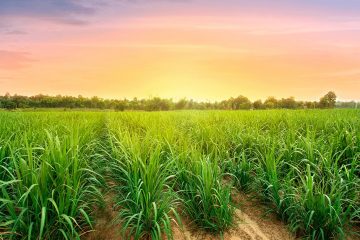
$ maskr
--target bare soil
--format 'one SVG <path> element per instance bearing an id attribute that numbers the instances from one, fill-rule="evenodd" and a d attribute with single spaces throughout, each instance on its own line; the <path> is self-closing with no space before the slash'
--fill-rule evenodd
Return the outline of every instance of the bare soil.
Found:
<path id="1" fill-rule="evenodd" d="M 105 204 L 104 208 L 97 209 L 96 214 L 96 223 L 94 227 L 94 231 L 90 232 L 84 239 L 89 240 L 121 240 L 121 231 L 120 233 L 121 228 L 115 221 L 117 214 L 116 210 L 114 208 L 114 196 L 112 193 L 108 193 L 104 198 Z"/>
<path id="2" fill-rule="evenodd" d="M 241 207 L 235 210 L 236 218 L 236 226 L 227 232 L 222 236 L 215 236 L 196 229 L 185 221 L 183 229 L 182 231 L 179 227 L 174 227 L 174 240 L 216 240 L 220 239 L 229 240 L 292 240 L 296 238 L 290 233 L 285 225 L 272 214 L 266 214 L 265 208 L 259 204 L 259 202 L 244 194 L 237 192 L 234 198 L 236 203 L 241 204 Z"/>
<path id="3" fill-rule="evenodd" d="M 181 228 L 174 224 L 173 231 L 175 240 L 215 240 L 219 239 L 230 240 L 291 240 L 295 238 L 287 229 L 283 223 L 271 214 L 266 214 L 265 208 L 260 205 L 257 201 L 246 195 L 238 192 L 235 197 L 235 202 L 241 204 L 240 209 L 235 209 L 236 219 L 236 225 L 222 236 L 212 235 L 201 230 L 196 229 L 188 220 L 183 219 L 182 223 L 183 227 Z M 105 195 L 105 208 L 97 210 L 96 219 L 96 223 L 93 231 L 85 235 L 83 239 L 90 240 L 122 240 L 120 232 L 121 226 L 115 224 L 116 210 L 114 209 L 113 194 L 109 193 Z"/>
<path id="4" fill-rule="evenodd" d="M 297 239 L 294 235 L 290 233 L 285 224 L 277 218 L 275 214 L 268 212 L 266 207 L 258 200 L 250 195 L 249 195 L 236 191 L 232 193 L 235 204 L 239 206 L 235 211 L 235 215 L 236 222 L 233 228 L 223 234 L 223 236 L 214 235 L 196 228 L 189 219 L 182 218 L 182 228 L 176 224 L 173 225 L 174 240 L 254 240 L 293 240 Z M 121 226 L 115 222 L 117 213 L 114 202 L 115 197 L 113 193 L 109 192 L 104 195 L 105 207 L 96 210 L 96 223 L 93 230 L 83 235 L 82 239 L 89 240 L 122 240 L 121 233 Z M 346 240 L 360 240 L 360 237 L 356 236 L 348 236 Z"/>

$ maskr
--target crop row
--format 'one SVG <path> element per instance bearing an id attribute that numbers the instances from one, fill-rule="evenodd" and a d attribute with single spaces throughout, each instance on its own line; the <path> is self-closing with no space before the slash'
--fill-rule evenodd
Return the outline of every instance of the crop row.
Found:
<path id="1" fill-rule="evenodd" d="M 110 187 L 116 198 L 117 220 L 122 226 L 121 232 L 125 238 L 142 239 L 171 239 L 174 225 L 182 226 L 182 219 L 188 219 L 194 226 L 215 234 L 221 234 L 233 226 L 235 222 L 233 196 L 234 189 L 251 193 L 286 223 L 295 235 L 312 239 L 340 239 L 351 233 L 360 220 L 360 112 L 355 110 L 329 110 L 297 111 L 275 110 L 277 111 L 241 112 L 213 111 L 200 112 L 196 111 L 150 113 L 138 112 L 110 113 L 59 112 L 43 113 L 0 113 L 0 238 L 9 239 L 84 239 L 94 223 L 94 211 L 103 205 L 103 192 Z"/>

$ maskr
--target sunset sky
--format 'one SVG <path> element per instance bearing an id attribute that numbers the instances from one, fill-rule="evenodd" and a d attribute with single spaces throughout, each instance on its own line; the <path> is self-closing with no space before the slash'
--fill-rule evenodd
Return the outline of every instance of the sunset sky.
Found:
<path id="1" fill-rule="evenodd" d="M 269 96 L 284 97 L 292 96 L 302 100 L 314 100 L 333 89 L 342 100 L 360 100 L 360 0 L 166 0 L 0 0 L 0 93 L 31 95 L 37 94 L 98 96 L 105 98 L 144 98 L 155 96 L 178 99 L 183 97 L 211 101 L 224 99 L 242 94 L 253 100 Z"/>

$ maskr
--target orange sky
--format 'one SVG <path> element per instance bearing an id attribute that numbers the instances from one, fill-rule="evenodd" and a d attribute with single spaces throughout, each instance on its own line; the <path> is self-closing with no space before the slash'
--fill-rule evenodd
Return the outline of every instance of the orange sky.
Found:
<path id="1" fill-rule="evenodd" d="M 188 0 L 120 1 L 108 0 L 104 5 L 95 0 L 89 1 L 59 0 L 57 5 L 38 0 L 29 0 L 33 5 L 11 3 L 11 0 L 4 0 L 0 5 L 0 95 L 6 92 L 30 95 L 39 93 L 52 94 L 96 96 L 107 98 L 124 98 L 157 96 L 177 99 L 184 97 L 200 100 L 218 100 L 242 94 L 253 100 L 270 96 L 283 97 L 294 96 L 298 99 L 317 99 L 329 90 L 334 90 L 342 100 L 360 100 L 360 5 L 351 0 L 345 5 L 340 0 L 318 1 L 323 4 L 312 4 L 310 0 L 272 5 L 260 0 L 249 4 L 241 0 L 208 1 L 200 0 Z"/>

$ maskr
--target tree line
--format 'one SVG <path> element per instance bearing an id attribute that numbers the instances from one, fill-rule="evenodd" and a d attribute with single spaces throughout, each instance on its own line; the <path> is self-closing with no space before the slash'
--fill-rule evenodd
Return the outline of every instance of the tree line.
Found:
<path id="1" fill-rule="evenodd" d="M 226 100 L 215 102 L 208 102 L 183 99 L 177 101 L 156 97 L 145 99 L 139 99 L 135 98 L 131 100 L 125 99 L 105 99 L 94 96 L 90 98 L 84 97 L 80 95 L 78 97 L 70 96 L 60 96 L 62 95 L 52 96 L 41 94 L 29 97 L 15 94 L 15 95 L 6 94 L 0 97 L 0 107 L 9 110 L 20 108 L 66 108 L 111 109 L 119 111 L 130 110 L 155 111 L 180 110 L 187 109 L 201 110 L 220 109 L 224 110 L 259 109 L 303 109 L 326 108 L 342 107 L 344 108 L 357 107 L 357 103 L 353 102 L 336 102 L 336 94 L 331 91 L 316 101 L 298 101 L 293 97 L 278 99 L 274 97 L 268 97 L 265 101 L 259 100 L 252 102 L 246 97 L 241 95 L 235 98 L 230 98 Z"/>

